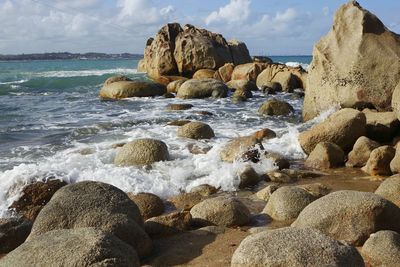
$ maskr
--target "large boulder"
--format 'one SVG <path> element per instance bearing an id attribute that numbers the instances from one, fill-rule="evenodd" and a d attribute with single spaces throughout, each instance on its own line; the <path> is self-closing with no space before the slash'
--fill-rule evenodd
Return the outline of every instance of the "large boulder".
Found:
<path id="1" fill-rule="evenodd" d="M 201 69 L 199 70 L 198 70 L 194 73 L 192 78 L 195 79 L 201 79 L 214 78 L 215 70 L 211 69 Z"/>
<path id="2" fill-rule="evenodd" d="M 379 232 L 372 234 L 363 246 L 361 252 L 366 260 L 366 262 L 370 264 L 370 266 L 398 266 L 400 262 L 400 234 L 396 232 L 392 231 L 379 231 Z"/>
<path id="3" fill-rule="evenodd" d="M 400 176 L 396 175 L 388 178 L 384 180 L 376 190 L 375 193 L 376 194 L 381 196 L 397 205 L 399 208 L 400 206 Z"/>
<path id="4" fill-rule="evenodd" d="M 193 139 L 210 139 L 214 137 L 215 137 L 215 135 L 213 129 L 207 124 L 200 122 L 190 122 L 178 128 L 177 135 L 180 137 L 188 138 Z"/>
<path id="5" fill-rule="evenodd" d="M 373 176 L 378 175 L 388 176 L 392 174 L 390 166 L 390 164 L 392 160 L 395 156 L 396 151 L 393 147 L 389 146 L 382 146 L 375 149 L 371 152 L 370 157 L 367 162 L 365 166 L 361 169 L 365 172 Z"/>
<path id="6" fill-rule="evenodd" d="M 301 228 L 310 227 L 317 229 L 337 240 L 342 240 L 354 245 L 362 245 L 371 233 L 381 230 L 390 230 L 399 231 L 400 209 L 391 202 L 379 196 L 372 193 L 345 190 L 331 193 L 309 204 L 300 214 L 292 226 Z"/>
<path id="7" fill-rule="evenodd" d="M 151 241 L 143 229 L 143 221 L 139 209 L 131 199 L 122 191 L 111 185 L 103 183 L 90 181 L 86 181 L 64 186 L 55 193 L 50 201 L 41 211 L 35 221 L 28 239 L 31 240 L 37 237 L 53 230 L 64 229 L 73 229 L 91 227 L 95 227 L 113 235 L 135 248 L 140 256 L 148 255 L 152 247 Z"/>
<path id="8" fill-rule="evenodd" d="M 353 149 L 348 155 L 348 161 L 346 162 L 346 166 L 351 167 L 364 167 L 370 157 L 370 155 L 372 151 L 380 146 L 380 144 L 364 136 L 361 136 L 356 142 L 353 147 Z"/>
<path id="9" fill-rule="evenodd" d="M 160 84 L 144 81 L 116 81 L 104 85 L 100 92 L 100 97 L 106 99 L 119 99 L 133 97 L 146 97 L 161 96 L 167 92 L 166 87 Z"/>
<path id="10" fill-rule="evenodd" d="M 287 102 L 275 99 L 272 99 L 265 101 L 260 107 L 258 111 L 260 115 L 279 116 L 286 116 L 294 112 L 294 108 L 288 103 Z"/>
<path id="11" fill-rule="evenodd" d="M 400 80 L 400 36 L 387 29 L 384 25 L 375 15 L 364 9 L 355 1 L 351 1 L 339 8 L 335 15 L 334 22 L 330 32 L 319 41 L 314 47 L 312 63 L 309 68 L 308 85 L 305 96 L 303 114 L 304 119 L 308 120 L 316 116 L 323 111 L 329 109 L 332 105 L 339 104 L 343 107 L 349 107 L 372 106 L 380 111 L 389 110 L 391 106 L 392 93 Z"/>
<path id="12" fill-rule="evenodd" d="M 247 80 L 255 82 L 258 76 L 268 65 L 269 64 L 263 63 L 248 63 L 246 64 L 236 65 L 232 73 L 231 78 L 233 80 Z"/>
<path id="13" fill-rule="evenodd" d="M 345 108 L 329 116 L 325 121 L 314 126 L 310 129 L 304 132 L 299 135 L 299 142 L 305 153 L 310 154 L 317 144 L 321 142 L 331 142 L 336 144 L 342 148 L 344 152 L 349 152 L 359 137 L 365 135 L 366 131 L 366 119 L 365 114 L 354 109 Z"/>
<path id="14" fill-rule="evenodd" d="M 290 227 L 286 227 L 280 229 L 268 230 L 252 235 L 244 239 L 234 253 L 232 258 L 231 267 L 275 266 L 349 266 L 360 267 L 364 266 L 363 259 L 355 248 L 341 243 L 328 237 L 317 230 L 309 228 L 301 229 Z"/>
<path id="15" fill-rule="evenodd" d="M 23 218 L 8 218 L 4 219 L 0 219 L 0 254 L 5 254 L 13 250 L 23 243 L 29 235 L 32 227 L 32 222 Z"/>
<path id="16" fill-rule="evenodd" d="M 252 62 L 253 61 L 250 55 L 248 50 L 246 44 L 235 39 L 233 39 L 228 41 L 228 46 L 229 46 L 232 57 L 233 63 L 236 65 L 238 65 Z"/>
<path id="17" fill-rule="evenodd" d="M 232 197 L 226 196 L 220 196 L 213 198 L 207 199 L 194 206 L 190 211 L 191 216 L 194 223 L 198 225 L 207 225 L 230 226 L 241 226 L 247 224 L 250 220 L 250 212 L 244 204 L 237 199 Z"/>
<path id="18" fill-rule="evenodd" d="M 220 153 L 220 157 L 222 161 L 233 162 L 237 160 L 246 159 L 246 155 L 253 154 L 257 154 L 256 157 L 260 155 L 260 150 L 264 150 L 264 149 L 260 140 L 253 136 L 246 136 L 244 137 L 239 137 L 235 138 L 230 141 L 221 149 Z"/>
<path id="19" fill-rule="evenodd" d="M 303 88 L 303 85 L 299 77 L 292 73 L 291 68 L 290 68 L 283 64 L 269 64 L 258 76 L 256 82 L 257 86 L 261 88 L 265 86 L 269 86 L 272 82 L 276 82 L 280 84 L 283 91 L 291 92 L 295 89 L 299 88 Z"/>
<path id="20" fill-rule="evenodd" d="M 214 79 L 190 79 L 192 80 L 185 81 L 179 88 L 177 95 L 178 98 L 188 99 L 195 98 L 205 98 L 213 96 L 214 92 L 220 93 L 222 97 L 226 97 L 228 91 L 228 87 L 222 82 L 218 80 Z"/>
<path id="21" fill-rule="evenodd" d="M 223 65 L 225 66 L 220 67 L 214 74 L 214 78 L 218 80 L 220 80 L 225 83 L 231 80 L 231 78 L 235 65 L 231 63 L 227 63 Z"/>
<path id="22" fill-rule="evenodd" d="M 170 93 L 177 93 L 180 87 L 184 82 L 188 80 L 187 78 L 181 78 L 183 79 L 179 79 L 171 82 L 167 85 L 167 92 Z"/>
<path id="23" fill-rule="evenodd" d="M 149 165 L 155 162 L 162 161 L 166 161 L 170 158 L 167 145 L 163 142 L 159 140 L 153 139 L 137 139 L 126 144 L 117 151 L 114 163 L 119 166 L 132 166 L 139 165 L 137 166 L 145 165 Z"/>
<path id="24" fill-rule="evenodd" d="M 314 149 L 310 154 L 305 162 L 305 166 L 311 168 L 322 169 L 326 169 L 338 167 L 342 166 L 344 164 L 345 156 L 343 150 L 337 145 L 333 143 L 327 142 L 320 142 Z"/>
<path id="25" fill-rule="evenodd" d="M 364 109 L 363 112 L 366 116 L 367 126 L 367 136 L 372 139 L 381 142 L 390 142 L 397 133 L 400 126 L 400 122 L 397 118 L 396 114 L 393 112 L 378 112 L 368 109 Z"/>
<path id="26" fill-rule="evenodd" d="M 139 260 L 137 254 L 133 248 L 112 234 L 93 228 L 78 228 L 76 229 L 60 229 L 47 232 L 26 242 L 0 260 L 0 266 L 111 266 L 127 266 L 136 267 L 140 266 Z"/>

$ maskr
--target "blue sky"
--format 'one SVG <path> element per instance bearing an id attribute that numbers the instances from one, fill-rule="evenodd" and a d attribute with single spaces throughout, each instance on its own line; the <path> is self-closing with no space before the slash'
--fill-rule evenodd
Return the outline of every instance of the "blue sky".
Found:
<path id="1" fill-rule="evenodd" d="M 146 39 L 154 35 L 160 27 L 166 23 L 175 21 L 184 24 L 188 23 L 217 32 L 221 33 L 228 39 L 234 38 L 246 42 L 251 54 L 266 55 L 290 55 L 311 54 L 313 45 L 318 39 L 329 31 L 335 10 L 348 1 L 330 0 L 193 0 L 53 0 L 0 0 L 0 54 L 11 53 L 51 52 L 56 51 L 87 52 L 91 51 L 106 52 L 121 52 L 142 53 Z M 390 30 L 400 33 L 400 0 L 359 0 L 361 5 L 378 16 Z"/>

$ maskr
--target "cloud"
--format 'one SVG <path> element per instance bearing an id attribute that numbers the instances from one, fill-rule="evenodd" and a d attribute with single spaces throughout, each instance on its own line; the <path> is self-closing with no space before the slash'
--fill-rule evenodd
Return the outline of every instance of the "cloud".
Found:
<path id="1" fill-rule="evenodd" d="M 250 9 L 250 5 L 251 1 L 249 0 L 231 0 L 226 6 L 219 8 L 219 10 L 211 13 L 206 17 L 205 22 L 208 25 L 218 23 L 227 23 L 231 24 L 246 21 L 251 13 Z"/>

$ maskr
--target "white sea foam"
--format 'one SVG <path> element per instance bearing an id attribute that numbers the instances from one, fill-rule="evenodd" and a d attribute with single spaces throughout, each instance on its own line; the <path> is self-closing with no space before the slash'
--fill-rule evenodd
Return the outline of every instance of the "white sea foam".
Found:
<path id="1" fill-rule="evenodd" d="M 9 85 L 20 84 L 25 82 L 28 80 L 23 79 L 21 80 L 14 81 L 4 82 L 0 82 L 0 85 L 6 85 L 11 84 Z"/>
<path id="2" fill-rule="evenodd" d="M 117 68 L 115 69 L 109 69 L 99 70 L 97 69 L 93 70 L 61 71 L 50 71 L 38 73 L 35 75 L 42 77 L 75 77 L 96 76 L 101 76 L 107 74 L 136 74 L 138 70 L 131 68 L 133 69 L 123 68 Z"/>
<path id="3" fill-rule="evenodd" d="M 309 64 L 297 62 L 287 62 L 284 64 L 290 67 L 296 67 L 301 66 L 303 69 L 308 70 L 309 66 Z"/>

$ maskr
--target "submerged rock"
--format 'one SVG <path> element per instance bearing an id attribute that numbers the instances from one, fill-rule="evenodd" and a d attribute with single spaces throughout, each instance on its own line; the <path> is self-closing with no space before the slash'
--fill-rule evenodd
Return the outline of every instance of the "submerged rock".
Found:
<path id="1" fill-rule="evenodd" d="M 280 116 L 286 116 L 294 112 L 294 109 L 289 103 L 275 99 L 270 99 L 272 100 L 268 100 L 262 104 L 258 111 L 260 115 Z"/>
<path id="2" fill-rule="evenodd" d="M 392 160 L 395 156 L 396 151 L 393 147 L 389 146 L 382 146 L 375 149 L 371 152 L 370 157 L 367 162 L 365 166 L 361 169 L 365 172 L 371 175 L 381 175 L 388 176 L 392 174 L 390 167 L 390 164 Z"/>
<path id="3" fill-rule="evenodd" d="M 218 80 L 212 79 L 190 79 L 192 80 L 185 81 L 180 87 L 177 94 L 178 98 L 186 99 L 199 98 L 205 98 L 213 96 L 214 92 L 221 97 L 226 97 L 228 92 L 228 87 L 222 82 Z"/>
<path id="4" fill-rule="evenodd" d="M 170 104 L 167 106 L 167 110 L 175 111 L 180 110 L 187 110 L 192 108 L 194 106 L 191 104 Z"/>
<path id="5" fill-rule="evenodd" d="M 351 167 L 364 167 L 370 157 L 370 155 L 372 151 L 380 146 L 380 144 L 364 136 L 361 136 L 356 142 L 353 147 L 353 150 L 349 153 L 348 157 L 348 161 L 346 162 L 346 166 Z"/>
<path id="6" fill-rule="evenodd" d="M 364 257 L 368 263 L 372 266 L 398 266 L 400 262 L 400 234 L 396 232 L 392 231 L 378 231 L 370 236 L 362 248 L 361 252 Z"/>
<path id="7" fill-rule="evenodd" d="M 177 134 L 179 137 L 183 137 L 193 139 L 210 139 L 214 137 L 215 137 L 214 131 L 212 129 L 209 125 L 201 122 L 191 122 L 184 125 L 179 128 Z"/>

